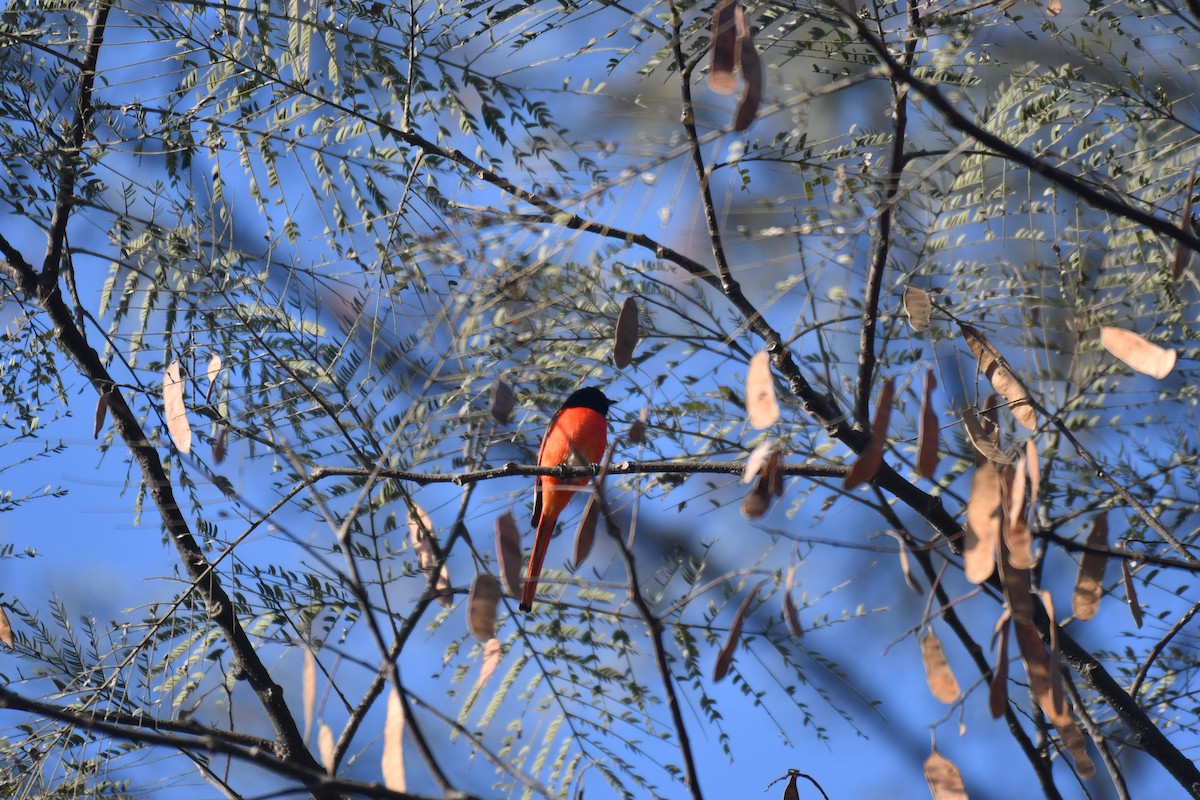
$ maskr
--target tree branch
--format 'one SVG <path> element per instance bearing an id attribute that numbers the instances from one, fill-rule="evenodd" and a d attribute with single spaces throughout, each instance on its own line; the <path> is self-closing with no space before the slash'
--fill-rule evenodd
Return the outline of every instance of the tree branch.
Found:
<path id="1" fill-rule="evenodd" d="M 874 35 L 857 15 L 838 8 L 839 15 L 870 48 L 887 68 L 893 78 L 902 82 L 919 94 L 938 110 L 952 127 L 968 135 L 997 154 L 1021 165 L 1081 198 L 1090 205 L 1143 225 L 1153 231 L 1185 244 L 1196 252 L 1200 252 L 1200 236 L 1128 203 L 1107 191 L 1096 188 L 1090 183 L 1022 150 L 976 124 L 956 108 L 934 85 L 914 75 L 911 70 L 892 55 L 885 44 Z"/>
<path id="2" fill-rule="evenodd" d="M 115 724 L 107 720 L 103 714 L 80 711 L 26 698 L 4 687 L 0 687 L 0 708 L 24 711 L 49 719 L 53 719 L 119 740 L 189 751 L 206 751 L 236 758 L 282 776 L 297 780 L 309 790 L 321 794 L 333 794 L 344 791 L 368 797 L 395 800 L 435 800 L 427 796 L 389 790 L 379 784 L 332 778 L 314 762 L 310 767 L 261 748 L 236 744 L 214 736 L 199 736 L 193 739 Z M 457 793 L 452 796 L 458 800 L 478 800 L 474 796 Z"/>
<path id="3" fill-rule="evenodd" d="M 94 18 L 90 24 L 83 62 L 80 68 L 78 97 L 75 117 L 68 135 L 58 154 L 59 179 L 48 233 L 47 244 L 40 281 L 43 294 L 57 283 L 68 221 L 74 201 L 75 184 L 83 154 L 83 145 L 88 135 L 94 108 L 92 97 L 99 51 L 102 45 L 112 0 L 99 0 Z"/>

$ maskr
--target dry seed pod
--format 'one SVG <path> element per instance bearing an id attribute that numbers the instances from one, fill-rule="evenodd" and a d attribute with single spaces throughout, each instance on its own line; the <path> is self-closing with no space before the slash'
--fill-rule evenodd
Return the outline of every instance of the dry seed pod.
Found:
<path id="1" fill-rule="evenodd" d="M 1022 623 L 1030 623 L 1033 619 L 1033 608 L 1031 578 L 1031 570 L 1027 568 L 1019 568 L 1012 566 L 1012 558 L 1005 543 L 1001 540 L 1001 558 L 997 560 L 1003 592 L 1014 619 Z"/>
<path id="2" fill-rule="evenodd" d="M 613 362 L 617 368 L 622 369 L 631 363 L 634 350 L 638 342 L 638 331 L 639 319 L 637 303 L 632 296 L 624 301 L 616 323 L 613 352 Z"/>
<path id="3" fill-rule="evenodd" d="M 783 800 L 800 800 L 800 798 L 797 786 L 797 775 L 793 774 L 789 776 L 789 780 L 784 792 Z"/>
<path id="4" fill-rule="evenodd" d="M 502 424 L 508 422 L 515 406 L 516 397 L 512 387 L 502 378 L 497 378 L 492 387 L 489 403 L 489 414 L 495 422 Z"/>
<path id="5" fill-rule="evenodd" d="M 113 395 L 113 391 L 109 390 L 99 395 L 94 417 L 94 439 L 98 438 L 98 434 L 102 430 L 109 404 Z"/>
<path id="6" fill-rule="evenodd" d="M 891 537 L 897 542 L 899 563 L 907 586 L 915 593 L 919 595 L 924 593 L 920 583 L 912 573 L 908 555 L 908 551 L 906 543 L 901 535 L 894 531 L 889 530 L 882 532 Z"/>
<path id="7" fill-rule="evenodd" d="M 430 518 L 425 510 L 414 503 L 415 516 L 410 509 L 408 524 L 410 541 L 418 557 L 418 561 L 421 569 L 427 571 L 437 567 L 438 571 L 435 587 L 438 602 L 445 607 L 449 607 L 453 602 L 448 593 L 451 588 L 447 568 L 443 562 L 439 567 L 432 543 L 435 539 L 434 530 Z"/>
<path id="8" fill-rule="evenodd" d="M 192 440 L 192 432 L 184 399 L 184 384 L 180 374 L 179 364 L 177 360 L 171 362 L 164 374 L 162 397 L 164 405 L 164 414 L 169 434 L 177 449 L 184 454 L 189 454 Z"/>
<path id="9" fill-rule="evenodd" d="M 469 591 L 468 599 L 467 622 L 468 632 L 480 642 L 487 642 L 495 636 L 498 605 L 501 595 L 501 589 L 499 581 L 489 573 L 479 573 L 473 581 Z"/>
<path id="10" fill-rule="evenodd" d="M 951 704 L 960 697 L 960 687 L 950 668 L 940 641 L 931 627 L 920 642 L 927 683 L 933 696 L 942 703 Z"/>
<path id="11" fill-rule="evenodd" d="M 1194 165 L 1190 173 L 1184 199 L 1184 204 L 1180 216 L 1179 227 L 1186 232 L 1194 235 L 1196 231 L 1192 213 L 1192 198 L 1197 168 Z M 1176 281 L 1180 278 L 1190 261 L 1191 249 L 1185 243 L 1177 241 L 1174 250 L 1172 270 L 1172 279 Z"/>
<path id="12" fill-rule="evenodd" d="M 11 623 L 7 614 L 3 607 L 0 605 L 0 642 L 2 642 L 10 648 L 15 647 Z"/>
<path id="13" fill-rule="evenodd" d="M 1128 558 L 1121 558 L 1122 579 L 1127 601 L 1135 626 L 1140 629 L 1143 624 L 1143 618 L 1135 587 Z M 1119 548 L 1124 552 L 1126 547 L 1123 541 Z"/>
<path id="14" fill-rule="evenodd" d="M 985 462 L 977 466 L 973 475 L 967 507 L 967 522 L 964 540 L 964 574 L 969 581 L 976 584 L 984 583 L 993 574 L 997 549 L 1001 537 L 1004 517 L 1002 504 L 1003 476 L 992 462 Z"/>
<path id="15" fill-rule="evenodd" d="M 212 456 L 214 463 L 218 464 L 222 463 L 227 453 L 227 444 L 229 432 L 229 426 L 221 424 L 218 428 L 217 435 L 212 445 Z"/>
<path id="16" fill-rule="evenodd" d="M 1065 723 L 1055 725 L 1064 747 L 1071 755 L 1080 777 L 1086 780 L 1091 780 L 1095 775 L 1095 767 L 1087 752 L 1084 738 L 1076 722 L 1069 718 Z"/>
<path id="17" fill-rule="evenodd" d="M 1103 578 L 1108 556 L 1102 553 L 1089 550 L 1082 553 L 1072 604 L 1072 610 L 1075 616 L 1084 621 L 1095 616 L 1099 606 L 1103 589 Z M 1108 548 L 1108 526 L 1106 512 L 1102 511 L 1093 520 L 1087 543 L 1089 547 Z"/>
<path id="18" fill-rule="evenodd" d="M 1100 328 L 1100 342 L 1113 355 L 1136 371 L 1161 380 L 1172 371 L 1176 361 L 1176 351 L 1163 348 L 1128 330 L 1108 326 Z"/>
<path id="19" fill-rule="evenodd" d="M 741 513 L 749 519 L 756 519 L 763 516 L 769 508 L 771 497 L 771 488 L 769 483 L 764 477 L 760 476 L 752 489 L 745 497 L 741 505 Z"/>
<path id="20" fill-rule="evenodd" d="M 765 580 L 758 583 L 747 595 L 737 610 L 726 639 L 717 657 L 714 668 L 713 681 L 718 682 L 724 678 L 732 662 L 733 655 L 740 638 L 742 623 L 752 601 L 757 595 Z"/>
<path id="21" fill-rule="evenodd" d="M 1052 661 L 1043 644 L 1035 625 L 1014 622 L 1017 641 L 1026 670 L 1031 690 L 1040 707 L 1054 725 L 1071 718 L 1069 712 L 1053 690 Z"/>
<path id="22" fill-rule="evenodd" d="M 648 417 L 648 409 L 643 407 L 639 413 L 639 419 L 634 422 L 631 426 L 627 437 L 628 441 L 633 444 L 643 444 L 646 440 L 645 434 Z"/>
<path id="23" fill-rule="evenodd" d="M 781 450 L 772 450 L 763 469 L 763 477 L 769 487 L 771 494 L 776 497 L 782 497 L 783 491 L 783 454 Z"/>
<path id="24" fill-rule="evenodd" d="M 1034 437 L 1026 441 L 1026 465 L 1029 473 L 1030 495 L 1029 506 L 1036 514 L 1036 509 L 1040 484 L 1040 462 L 1038 450 Z"/>
<path id="25" fill-rule="evenodd" d="M 770 356 L 764 351 L 759 351 L 750 361 L 746 381 L 746 405 L 749 425 L 754 428 L 762 430 L 769 427 L 780 418 L 780 410 L 776 397 L 773 379 L 770 367 Z"/>
<path id="26" fill-rule="evenodd" d="M 500 640 L 491 637 L 484 645 L 481 663 L 481 669 L 475 685 L 476 690 L 482 687 L 495 671 L 499 664 L 502 653 Z"/>
<path id="27" fill-rule="evenodd" d="M 1036 414 L 1030 403 L 1028 394 L 1020 382 L 1009 370 L 1000 363 L 993 352 L 994 347 L 978 329 L 966 324 L 959 324 L 969 347 L 977 359 L 980 371 L 988 378 L 994 388 L 1009 404 L 1010 409 L 1018 422 L 1028 429 L 1033 430 L 1037 428 Z"/>
<path id="28" fill-rule="evenodd" d="M 917 468 L 919 473 L 928 480 L 933 478 L 939 461 L 938 444 L 938 425 L 937 416 L 932 406 L 932 394 L 937 385 L 933 370 L 928 370 L 925 376 L 920 415 Z"/>
<path id="29" fill-rule="evenodd" d="M 872 426 L 870 441 L 846 475 L 844 481 L 844 488 L 851 489 L 870 480 L 876 473 L 883 462 L 883 455 L 887 439 L 887 430 L 894 393 L 894 379 L 888 378 L 882 385 Z"/>
<path id="30" fill-rule="evenodd" d="M 783 598 L 783 615 L 790 634 L 794 637 L 798 638 L 804 633 L 800 624 L 797 610 L 792 597 L 792 592 L 794 585 L 796 567 L 793 563 L 789 568 L 784 587 Z"/>
<path id="31" fill-rule="evenodd" d="M 396 689 L 392 687 L 388 693 L 387 708 L 384 733 L 384 744 L 381 762 L 382 774 L 386 788 L 399 792 L 406 792 L 407 788 L 403 754 L 403 739 L 405 720 L 402 702 Z"/>
<path id="32" fill-rule="evenodd" d="M 332 730 L 328 725 L 323 722 L 319 724 L 318 741 L 318 747 L 321 761 L 327 772 L 332 777 L 335 773 L 334 752 L 334 739 Z"/>
<path id="33" fill-rule="evenodd" d="M 575 537 L 574 544 L 573 565 L 577 569 L 582 565 L 590 553 L 595 537 L 595 532 L 600 516 L 600 506 L 597 494 L 593 492 L 589 497 Z"/>
<path id="34" fill-rule="evenodd" d="M 1008 465 L 1012 460 L 999 447 L 993 440 L 988 430 L 984 428 L 979 418 L 972 409 L 965 409 L 961 416 L 969 440 L 979 455 L 994 463 Z"/>
<path id="35" fill-rule="evenodd" d="M 302 675 L 302 706 L 304 722 L 304 739 L 307 741 L 310 734 L 314 708 L 316 687 L 316 660 L 311 648 L 306 643 L 302 647 L 304 654 L 304 661 Z"/>
<path id="36" fill-rule="evenodd" d="M 969 800 L 960 772 L 950 760 L 941 755 L 935 747 L 924 763 L 924 772 L 933 800 Z"/>
<path id="37" fill-rule="evenodd" d="M 1007 683 L 1008 679 L 1008 653 L 1009 619 L 1006 612 L 1001 618 L 998 634 L 998 643 L 996 664 L 993 673 L 992 681 L 989 688 L 989 709 L 993 717 L 997 719 L 1003 715 L 1008 701 Z"/>
<path id="38" fill-rule="evenodd" d="M 735 0 L 720 0 L 713 9 L 711 46 L 712 54 L 712 61 L 708 75 L 709 86 L 713 91 L 723 94 L 732 93 L 736 87 L 734 73 L 740 54 L 740 44 L 737 39 L 737 31 L 735 19 Z"/>
<path id="39" fill-rule="evenodd" d="M 495 528 L 496 550 L 501 576 L 510 596 L 521 597 L 521 571 L 522 559 L 520 547 L 520 534 L 511 512 L 505 512 L 496 519 Z"/>
<path id="40" fill-rule="evenodd" d="M 770 440 L 766 440 L 755 447 L 749 454 L 743 471 L 741 480 L 743 484 L 749 484 L 758 477 L 762 470 L 763 466 L 772 450 L 773 444 Z"/>
<path id="41" fill-rule="evenodd" d="M 762 99 L 764 78 L 760 58 L 754 43 L 753 36 L 740 3 L 735 3 L 735 22 L 737 31 L 739 64 L 742 72 L 744 87 L 735 115 L 733 126 L 734 131 L 745 131 L 755 119 Z"/>
<path id="42" fill-rule="evenodd" d="M 929 330 L 932 305 L 928 292 L 915 286 L 907 285 L 904 290 L 903 305 L 910 325 L 915 332 L 924 332 Z"/>
<path id="43" fill-rule="evenodd" d="M 1004 530 L 1004 539 L 1007 550 L 1007 563 L 1017 569 L 1031 569 L 1036 563 L 1032 548 L 1032 534 L 1027 522 L 1025 510 L 1026 458 L 1021 456 L 1016 463 L 1014 478 L 1010 494 L 1010 502 L 1008 514 L 1008 524 Z"/>

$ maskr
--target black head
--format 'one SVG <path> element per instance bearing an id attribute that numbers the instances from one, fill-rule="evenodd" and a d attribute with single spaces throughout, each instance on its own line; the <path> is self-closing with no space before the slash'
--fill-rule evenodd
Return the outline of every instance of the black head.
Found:
<path id="1" fill-rule="evenodd" d="M 573 392 L 562 405 L 563 409 L 575 407 L 589 408 L 606 416 L 609 407 L 614 403 L 605 396 L 599 388 L 593 387 L 586 387 Z"/>

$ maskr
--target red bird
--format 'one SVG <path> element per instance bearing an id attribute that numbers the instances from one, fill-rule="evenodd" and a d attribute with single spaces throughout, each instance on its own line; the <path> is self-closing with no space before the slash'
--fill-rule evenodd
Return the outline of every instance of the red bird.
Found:
<path id="1" fill-rule="evenodd" d="M 570 395 L 551 421 L 538 455 L 538 466 L 560 466 L 570 464 L 596 464 L 602 460 L 607 444 L 607 410 L 612 403 L 597 387 L 586 387 Z M 529 563 L 520 609 L 527 612 L 531 610 L 547 549 L 558 518 L 572 498 L 574 491 L 558 487 L 563 484 L 579 486 L 588 482 L 587 477 L 562 480 L 548 476 L 538 476 L 535 481 L 535 500 L 532 521 L 536 533 L 533 551 Z"/>

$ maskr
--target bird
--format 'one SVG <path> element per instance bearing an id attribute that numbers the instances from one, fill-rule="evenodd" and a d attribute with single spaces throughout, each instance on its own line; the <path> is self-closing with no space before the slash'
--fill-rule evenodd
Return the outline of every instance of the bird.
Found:
<path id="1" fill-rule="evenodd" d="M 607 445 L 607 411 L 613 403 L 597 387 L 585 387 L 571 394 L 552 418 L 540 448 L 537 462 L 539 466 L 585 465 L 600 463 Z M 575 492 L 558 486 L 563 484 L 582 485 L 588 481 L 587 477 L 560 479 L 550 476 L 537 476 L 535 480 L 535 495 L 532 524 L 536 534 L 523 591 L 520 609 L 528 614 L 531 610 L 547 549 L 558 518 Z"/>

